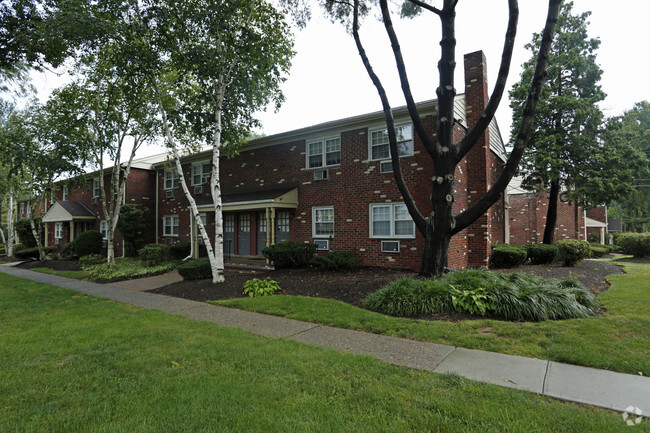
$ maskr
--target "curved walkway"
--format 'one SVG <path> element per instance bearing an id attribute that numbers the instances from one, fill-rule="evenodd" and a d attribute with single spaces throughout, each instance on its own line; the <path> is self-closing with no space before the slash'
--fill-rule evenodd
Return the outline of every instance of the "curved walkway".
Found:
<path id="1" fill-rule="evenodd" d="M 40 273 L 7 266 L 0 266 L 0 272 L 77 291 L 83 293 L 133 305 L 180 315 L 196 320 L 206 320 L 223 326 L 240 328 L 261 336 L 287 339 L 355 354 L 369 355 L 395 365 L 441 373 L 454 373 L 467 378 L 511 388 L 529 391 L 554 398 L 601 407 L 622 412 L 640 409 L 645 417 L 650 417 L 650 378 L 565 364 L 556 362 L 417 341 L 325 326 L 289 319 L 222 307 L 199 302 L 144 292 L 170 283 L 179 276 L 172 273 L 161 276 L 104 285 Z"/>

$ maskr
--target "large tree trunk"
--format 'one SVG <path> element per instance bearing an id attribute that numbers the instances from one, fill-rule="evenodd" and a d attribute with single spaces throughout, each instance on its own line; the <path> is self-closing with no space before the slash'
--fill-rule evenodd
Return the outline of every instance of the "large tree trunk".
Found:
<path id="1" fill-rule="evenodd" d="M 213 151 L 211 179 L 211 191 L 214 205 L 215 229 L 214 251 L 215 259 L 212 270 L 213 278 L 213 283 L 219 283 L 225 281 L 225 263 L 223 251 L 224 238 L 220 177 L 220 158 L 222 123 L 222 105 L 224 97 L 225 86 L 221 86 L 216 98 L 215 127 L 215 131 L 213 139 Z M 223 81 L 223 77 L 219 79 Z"/>
<path id="2" fill-rule="evenodd" d="M 552 181 L 549 194 L 547 214 L 546 223 L 544 232 L 543 243 L 546 244 L 552 244 L 554 239 L 554 232 L 556 225 L 557 221 L 558 199 L 559 195 L 560 185 L 559 181 Z"/>
<path id="3" fill-rule="evenodd" d="M 10 187 L 9 192 L 9 196 L 7 214 L 7 238 L 6 248 L 7 256 L 9 257 L 13 256 L 13 248 L 15 241 L 14 218 L 15 209 L 14 200 L 14 191 L 13 187 Z"/>

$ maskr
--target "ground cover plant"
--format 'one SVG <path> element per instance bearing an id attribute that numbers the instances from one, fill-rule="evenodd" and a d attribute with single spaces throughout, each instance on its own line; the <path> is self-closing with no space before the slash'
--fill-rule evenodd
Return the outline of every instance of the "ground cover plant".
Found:
<path id="1" fill-rule="evenodd" d="M 111 266 L 107 263 L 94 264 L 82 267 L 87 274 L 87 279 L 92 281 L 99 280 L 112 280 L 140 278 L 164 273 L 175 269 L 178 263 L 173 261 L 151 266 L 144 265 L 138 258 L 117 258 L 115 261 L 115 266 Z"/>
<path id="2" fill-rule="evenodd" d="M 108 432 L 212 431 L 227 432 L 315 431 L 398 432 L 427 431 L 464 432 L 589 432 L 621 432 L 629 430 L 619 414 L 541 397 L 535 394 L 465 380 L 457 376 L 435 374 L 391 366 L 376 359 L 317 348 L 282 339 L 267 339 L 234 329 L 92 297 L 38 283 L 0 274 L 0 330 L 2 380 L 1 384 L 0 431 L 61 432 L 79 431 Z M 639 431 L 649 431 L 645 422 Z"/>

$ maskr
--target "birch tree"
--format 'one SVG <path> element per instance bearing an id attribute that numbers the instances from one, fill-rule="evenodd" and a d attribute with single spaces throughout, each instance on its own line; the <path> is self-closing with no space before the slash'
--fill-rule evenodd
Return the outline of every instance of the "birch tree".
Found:
<path id="1" fill-rule="evenodd" d="M 234 154 L 252 128 L 258 124 L 252 115 L 272 102 L 279 106 L 283 99 L 280 86 L 289 70 L 293 42 L 283 16 L 264 0 L 207 1 L 193 0 L 178 2 L 177 1 L 145 2 L 139 19 L 148 27 L 143 40 L 148 51 L 156 53 L 157 59 L 146 67 L 154 89 L 167 145 L 171 150 L 181 186 L 190 204 L 191 211 L 207 251 L 215 284 L 224 281 L 223 226 L 219 161 L 221 157 Z M 208 144 L 212 149 L 210 188 L 215 218 L 214 243 L 210 237 L 200 217 L 196 203 L 189 190 L 181 165 L 181 156 L 184 146 L 182 137 L 196 137 L 198 144 Z"/>

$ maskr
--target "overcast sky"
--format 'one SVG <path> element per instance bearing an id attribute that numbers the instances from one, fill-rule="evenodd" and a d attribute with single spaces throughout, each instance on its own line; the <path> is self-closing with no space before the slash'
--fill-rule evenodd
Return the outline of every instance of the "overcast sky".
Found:
<path id="1" fill-rule="evenodd" d="M 317 8 L 307 27 L 295 33 L 295 56 L 290 75 L 283 86 L 286 100 L 279 112 L 259 113 L 263 126 L 260 132 L 270 135 L 320 123 L 381 110 L 380 101 L 356 51 L 354 41 L 341 24 L 331 24 Z M 574 13 L 592 11 L 588 34 L 602 41 L 596 57 L 604 72 L 601 83 L 608 96 L 601 106 L 606 116 L 618 115 L 631 108 L 635 102 L 650 99 L 650 54 L 647 22 L 650 12 L 650 0 L 574 0 Z M 460 0 L 457 9 L 456 33 L 457 41 L 457 65 L 456 85 L 458 93 L 463 92 L 462 55 L 482 49 L 487 57 L 489 85 L 493 85 L 498 70 L 507 20 L 507 0 Z M 440 23 L 436 16 L 429 13 L 412 20 L 394 20 L 404 55 L 414 96 L 417 101 L 433 99 L 438 81 L 436 64 L 439 57 Z M 361 35 L 374 67 L 383 81 L 393 106 L 404 105 L 389 43 L 383 27 L 375 17 L 370 17 L 363 23 Z M 519 79 L 522 63 L 532 55 L 523 46 L 531 41 L 532 32 L 540 32 L 544 25 L 548 3 L 541 0 L 521 0 L 517 40 L 507 90 Z M 497 118 L 504 140 L 509 141 L 511 114 L 506 93 L 497 112 Z M 36 83 L 42 99 L 61 80 L 40 76 Z M 155 153 L 154 148 L 142 153 Z"/>

